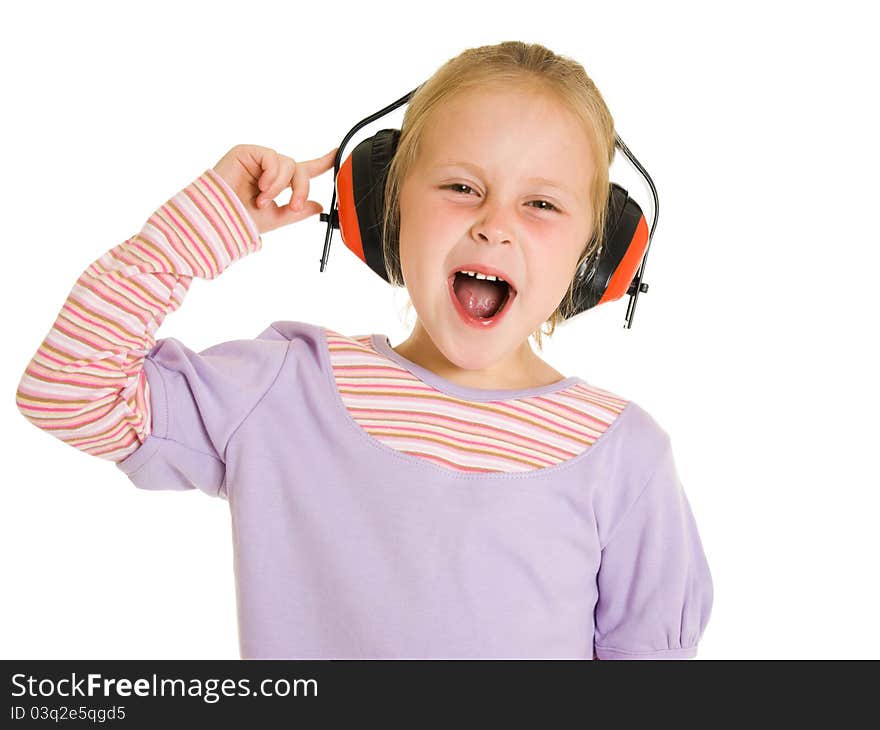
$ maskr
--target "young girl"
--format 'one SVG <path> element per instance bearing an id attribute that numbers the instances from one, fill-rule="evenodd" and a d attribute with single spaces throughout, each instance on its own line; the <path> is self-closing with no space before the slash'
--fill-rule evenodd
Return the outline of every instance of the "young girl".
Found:
<path id="1" fill-rule="evenodd" d="M 348 335 L 314 323 L 276 320 L 255 339 L 224 342 L 197 353 L 175 338 L 154 338 L 165 316 L 179 307 L 194 277 L 212 280 L 235 261 L 261 248 L 261 234 L 322 211 L 309 197 L 309 179 L 332 168 L 336 150 L 304 163 L 254 145 L 239 145 L 154 212 L 139 233 L 105 253 L 84 271 L 20 381 L 17 406 L 29 421 L 72 446 L 112 462 L 140 489 L 196 489 L 227 500 L 231 510 L 241 658 L 693 658 L 713 606 L 712 580 L 692 513 L 677 474 L 669 435 L 636 402 L 555 370 L 534 353 L 527 340 L 548 320 L 554 328 L 578 264 L 594 251 L 584 244 L 603 226 L 614 147 L 613 119 L 583 67 L 538 45 L 510 42 L 467 50 L 444 65 L 410 99 L 388 183 L 385 260 L 394 282 L 406 286 L 419 319 L 408 339 L 394 347 L 383 334 Z M 485 273 L 508 281 L 511 297 L 498 317 L 489 316 L 499 303 Z M 288 206 L 272 201 L 289 185 L 293 191 Z"/>

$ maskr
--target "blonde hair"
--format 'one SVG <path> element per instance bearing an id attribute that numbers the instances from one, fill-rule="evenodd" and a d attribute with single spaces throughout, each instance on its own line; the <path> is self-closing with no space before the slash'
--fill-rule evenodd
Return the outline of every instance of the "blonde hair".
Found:
<path id="1" fill-rule="evenodd" d="M 396 150 L 388 171 L 385 186 L 383 220 L 383 253 L 390 284 L 404 287 L 399 250 L 400 207 L 399 194 L 404 181 L 414 165 L 430 114 L 441 103 L 464 91 L 483 88 L 492 83 L 523 83 L 537 91 L 548 91 L 564 104 L 582 123 L 590 141 L 596 166 L 590 189 L 590 202 L 594 215 L 593 235 L 586 243 L 574 271 L 585 262 L 598 255 L 602 248 L 609 193 L 609 168 L 615 155 L 615 133 L 613 119 L 599 91 L 582 66 L 572 59 L 556 54 L 541 44 L 507 41 L 497 44 L 467 49 L 444 64 L 412 94 L 406 109 Z M 531 334 L 541 350 L 541 334 L 552 336 L 557 324 L 564 319 L 562 314 L 573 306 L 574 279 L 560 303 L 545 323 L 550 325 L 549 331 L 543 333 L 543 326 Z"/>

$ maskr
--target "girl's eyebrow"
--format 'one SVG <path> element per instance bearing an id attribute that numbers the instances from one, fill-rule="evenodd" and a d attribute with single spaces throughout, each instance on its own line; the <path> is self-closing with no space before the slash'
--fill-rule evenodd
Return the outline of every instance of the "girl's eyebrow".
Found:
<path id="1" fill-rule="evenodd" d="M 576 197 L 575 193 L 568 188 L 557 181 L 546 177 L 538 176 L 534 176 L 527 179 L 526 182 L 532 182 L 544 185 L 555 189 L 563 193 Z M 435 168 L 452 167 L 461 167 L 470 170 L 479 175 L 483 176 L 485 173 L 478 165 L 465 161 L 441 161 L 434 165 Z"/>

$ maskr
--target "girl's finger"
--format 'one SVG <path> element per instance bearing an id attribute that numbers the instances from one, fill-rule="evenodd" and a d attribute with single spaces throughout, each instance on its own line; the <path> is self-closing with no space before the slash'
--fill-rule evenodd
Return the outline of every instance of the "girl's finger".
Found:
<path id="1" fill-rule="evenodd" d="M 302 209 L 308 197 L 310 185 L 309 179 L 329 169 L 333 166 L 337 149 L 335 148 L 320 158 L 296 163 L 294 173 L 291 198 L 288 205 L 293 210 L 298 211 Z"/>
<path id="2" fill-rule="evenodd" d="M 263 170 L 258 180 L 258 186 L 261 191 L 266 191 L 278 175 L 278 155 L 274 150 L 266 149 L 261 156 L 259 162 Z"/>
<path id="3" fill-rule="evenodd" d="M 298 163 L 300 165 L 304 165 L 309 177 L 314 177 L 328 170 L 333 167 L 338 147 L 319 158 Z"/>
<path id="4" fill-rule="evenodd" d="M 272 200 L 262 213 L 268 217 L 268 222 L 262 223 L 262 230 L 265 232 L 303 220 L 309 217 L 323 212 L 323 206 L 319 203 L 315 201 L 307 201 L 301 210 L 293 210 L 288 206 L 279 206 L 273 201 Z"/>
<path id="5" fill-rule="evenodd" d="M 289 202 L 290 208 L 294 210 L 301 210 L 304 202 L 308 196 L 309 188 L 309 178 L 307 169 L 304 163 L 295 163 L 295 168 L 293 173 L 291 198 Z"/>
<path id="6" fill-rule="evenodd" d="M 268 188 L 261 193 L 258 197 L 257 202 L 258 207 L 263 207 L 268 201 L 272 201 L 281 191 L 289 185 L 292 176 L 293 170 L 296 164 L 292 159 L 281 156 L 278 156 L 277 163 L 277 175 L 271 182 Z"/>

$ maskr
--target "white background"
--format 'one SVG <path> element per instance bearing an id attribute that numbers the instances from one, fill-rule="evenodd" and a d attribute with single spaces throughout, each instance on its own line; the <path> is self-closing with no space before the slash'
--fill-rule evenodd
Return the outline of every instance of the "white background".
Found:
<path id="1" fill-rule="evenodd" d="M 355 123 L 404 95 L 464 48 L 514 39 L 541 43 L 582 63 L 611 108 L 619 134 L 653 177 L 662 205 L 632 330 L 623 329 L 627 298 L 582 315 L 545 342 L 544 356 L 555 368 L 636 400 L 668 431 L 713 575 L 716 601 L 697 658 L 879 658 L 878 551 L 877 306 L 871 279 L 878 265 L 877 190 L 876 34 L 863 3 L 741 3 L 723 10 L 700 3 L 471 2 L 467 3 L 152 2 L 148 3 L 17 3 L 2 10 L 3 127 L 4 329 L 2 440 L 0 655 L 5 658 L 238 658 L 229 505 L 199 492 L 148 492 L 137 489 L 110 463 L 80 452 L 27 423 L 14 404 L 17 383 L 80 273 L 102 253 L 138 232 L 150 213 L 240 142 L 269 146 L 297 159 L 315 158 L 336 146 Z M 238 262 L 215 281 L 195 280 L 181 309 L 169 315 L 157 335 L 178 337 L 194 350 L 235 338 L 252 338 L 277 319 L 312 321 L 351 334 L 386 332 L 395 346 L 408 335 L 404 291 L 393 291 L 357 261 L 335 232 L 327 271 L 318 272 L 325 227 L 315 217 L 264 235 L 264 250 Z M 611 173 L 651 214 L 650 190 L 619 152 Z M 332 172 L 312 181 L 312 198 L 330 208 Z M 367 134 L 401 123 L 403 108 L 360 132 L 348 149 Z"/>

